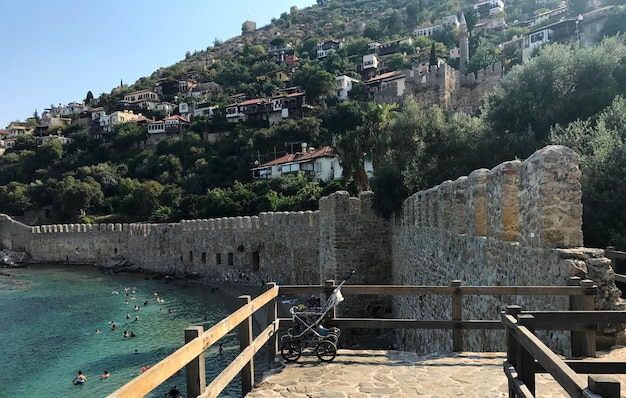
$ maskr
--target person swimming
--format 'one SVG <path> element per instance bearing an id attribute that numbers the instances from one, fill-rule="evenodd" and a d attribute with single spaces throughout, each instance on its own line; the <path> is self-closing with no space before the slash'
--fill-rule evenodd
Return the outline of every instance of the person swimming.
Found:
<path id="1" fill-rule="evenodd" d="M 105 370 L 103 374 L 102 374 L 100 378 L 103 379 L 107 379 L 110 375 L 111 374 L 107 371 L 109 370 Z"/>
<path id="2" fill-rule="evenodd" d="M 73 383 L 74 385 L 82 384 L 87 381 L 87 377 L 83 374 L 82 370 L 79 370 L 77 376 L 74 378 Z"/>

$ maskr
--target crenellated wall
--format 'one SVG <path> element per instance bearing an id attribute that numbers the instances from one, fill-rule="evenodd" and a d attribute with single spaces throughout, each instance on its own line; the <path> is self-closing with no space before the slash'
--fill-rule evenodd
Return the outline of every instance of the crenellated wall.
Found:
<path id="1" fill-rule="evenodd" d="M 485 69 L 464 76 L 457 70 L 445 63 L 425 70 L 414 69 L 405 71 L 405 86 L 403 97 L 412 96 L 420 106 L 425 107 L 437 105 L 443 109 L 451 111 L 461 111 L 472 114 L 477 110 L 482 96 L 494 90 L 504 75 L 504 71 L 501 63 L 497 62 Z M 375 99 L 380 103 L 399 102 L 402 98 L 396 97 L 392 99 L 387 96 Z"/>
<path id="2" fill-rule="evenodd" d="M 0 249 L 24 251 L 36 262 L 94 263 L 112 265 L 126 260 L 146 270 L 181 275 L 195 275 L 210 280 L 240 280 L 254 285 L 273 280 L 283 284 L 319 284 L 328 279 L 339 281 L 353 270 L 357 271 L 350 283 L 369 284 L 449 285 L 452 280 L 461 280 L 463 285 L 566 285 L 571 276 L 593 279 L 599 288 L 595 301 L 597 309 L 624 309 L 610 264 L 602 249 L 583 248 L 579 156 L 567 147 L 549 146 L 538 151 L 526 160 L 505 162 L 490 170 L 482 169 L 415 194 L 405 200 L 401 211 L 389 222 L 375 215 L 372 209 L 373 193 L 365 192 L 354 198 L 346 192 L 338 192 L 319 200 L 319 212 L 263 213 L 257 216 L 184 221 L 171 224 L 147 224 L 53 225 L 29 227 L 0 214 Z M 436 319 L 451 318 L 450 298 L 436 296 L 356 297 L 347 297 L 338 310 L 343 316 Z M 464 298 L 464 317 L 470 319 L 498 319 L 502 306 L 518 303 L 527 309 L 566 310 L 569 302 L 564 297 L 501 297 L 480 296 Z M 449 331 L 418 331 L 402 330 L 396 335 L 402 348 L 419 352 L 448 351 L 452 349 Z M 465 332 L 465 350 L 503 350 L 503 333 L 495 331 Z M 560 332 L 543 335 L 555 349 L 567 351 L 568 338 Z"/>
<path id="3" fill-rule="evenodd" d="M 463 285 L 566 285 L 571 276 L 593 279 L 600 289 L 596 299 L 597 309 L 618 308 L 622 306 L 609 261 L 602 250 L 582 248 L 582 213 L 579 156 L 567 147 L 549 146 L 538 151 L 526 160 L 505 162 L 490 170 L 480 169 L 454 181 L 448 181 L 430 189 L 418 192 L 405 200 L 402 213 L 394 221 L 392 241 L 394 284 L 427 285 L 449 285 L 452 280 L 461 280 Z M 498 319 L 501 308 L 509 304 L 519 304 L 528 309 L 563 310 L 568 309 L 568 299 L 563 297 L 499 297 L 482 296 L 464 299 L 465 317 L 471 319 Z M 443 297 L 417 297 L 401 296 L 394 302 L 394 313 L 401 318 L 438 319 L 443 315 L 451 318 L 450 298 Z M 450 332 L 430 331 L 400 331 L 399 338 L 404 347 L 411 350 L 451 351 Z M 504 343 L 502 332 L 473 331 L 465 333 L 465 348 L 471 350 L 501 350 Z M 568 339 L 552 333 L 553 348 L 567 350 Z"/>
<path id="4" fill-rule="evenodd" d="M 270 280 L 286 283 L 320 283 L 317 259 L 319 212 L 263 213 L 258 216 L 185 221 L 173 224 L 103 224 L 95 225 L 77 224 L 28 227 L 22 226 L 21 230 L 28 231 L 21 246 L 26 250 L 33 262 L 56 262 L 112 264 L 125 260 L 151 271 L 184 275 L 197 275 L 213 280 L 238 280 L 243 276 L 246 282 L 255 284 Z M 2 220 L 0 231 L 7 231 L 21 225 L 7 217 Z"/>

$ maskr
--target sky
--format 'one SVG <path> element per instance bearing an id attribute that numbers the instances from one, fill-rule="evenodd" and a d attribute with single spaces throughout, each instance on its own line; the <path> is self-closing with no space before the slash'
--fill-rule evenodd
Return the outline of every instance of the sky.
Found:
<path id="1" fill-rule="evenodd" d="M 103 92 L 108 93 L 122 81 L 126 84 L 132 84 L 141 77 L 150 75 L 160 67 L 169 66 L 183 59 L 187 51 L 204 50 L 213 44 L 215 39 L 225 40 L 240 35 L 242 23 L 247 20 L 255 21 L 258 28 L 269 24 L 272 18 L 278 18 L 293 5 L 302 9 L 314 5 L 316 0 L 188 0 L 176 1 L 154 0 L 56 0 L 5 0 L 0 7 L 0 115 L 0 130 L 15 120 L 25 120 L 37 110 L 39 115 L 52 104 L 81 102 L 90 90 L 96 98 Z"/>

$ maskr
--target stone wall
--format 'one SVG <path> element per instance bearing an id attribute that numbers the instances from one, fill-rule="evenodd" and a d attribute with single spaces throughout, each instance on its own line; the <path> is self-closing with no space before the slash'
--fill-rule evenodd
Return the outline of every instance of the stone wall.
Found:
<path id="1" fill-rule="evenodd" d="M 73 224 L 26 227 L 7 218 L 2 220 L 0 231 L 24 230 L 27 234 L 24 240 L 23 248 L 34 262 L 48 262 L 114 264 L 125 260 L 149 271 L 182 275 L 196 275 L 215 281 L 244 279 L 246 283 L 259 284 L 266 281 L 275 281 L 286 284 L 301 283 L 319 284 L 319 269 L 317 259 L 319 228 L 319 212 L 310 212 L 292 213 L 263 213 L 258 216 L 186 221 L 173 224 L 103 224 L 95 225 Z M 0 236 L 11 235 L 2 231 Z"/>
<path id="2" fill-rule="evenodd" d="M 486 94 L 494 90 L 504 75 L 502 65 L 498 62 L 485 69 L 479 71 L 475 74 L 471 73 L 466 76 L 445 63 L 435 67 L 420 71 L 415 69 L 405 71 L 405 89 L 402 97 L 391 100 L 387 97 L 375 98 L 378 103 L 400 102 L 404 98 L 411 95 L 421 107 L 428 107 L 436 104 L 443 109 L 450 111 L 460 111 L 472 114 L 476 112 L 480 103 L 480 99 Z"/>
<path id="3" fill-rule="evenodd" d="M 561 146 L 548 146 L 526 160 L 505 162 L 490 170 L 482 169 L 415 194 L 405 200 L 400 214 L 388 222 L 374 214 L 371 207 L 373 193 L 365 192 L 355 198 L 342 191 L 321 199 L 317 212 L 263 213 L 258 216 L 185 221 L 169 224 L 70 224 L 29 227 L 0 214 L 0 249 L 24 251 L 36 262 L 90 263 L 113 264 L 127 261 L 149 271 L 187 276 L 192 275 L 215 281 L 235 280 L 258 285 L 270 280 L 285 284 L 319 284 L 329 279 L 340 281 L 353 270 L 357 270 L 350 284 L 449 285 L 452 280 L 461 280 L 463 285 L 566 285 L 570 276 L 592 279 L 599 287 L 596 302 L 596 309 L 623 309 L 610 263 L 601 250 L 582 247 L 582 215 L 579 158 L 572 150 Z M 342 316 L 432 319 L 451 318 L 450 299 L 445 297 L 388 296 L 384 297 L 350 296 L 337 310 Z M 518 304 L 528 309 L 547 310 L 567 310 L 569 301 L 563 297 L 479 297 L 464 298 L 464 318 L 469 319 L 499 319 L 499 312 L 505 305 Z M 451 349 L 451 331 L 398 331 L 398 340 L 402 348 L 417 351 L 447 351 Z M 465 332 L 465 348 L 471 350 L 501 350 L 504 340 L 501 332 Z M 543 335 L 556 349 L 567 350 L 568 339 L 562 332 L 554 331 Z"/>
<path id="4" fill-rule="evenodd" d="M 599 288 L 596 303 L 597 309 L 622 308 L 609 260 L 603 257 L 603 250 L 582 248 L 582 214 L 579 157 L 567 147 L 549 146 L 535 153 L 524 162 L 517 161 L 505 162 L 491 169 L 476 170 L 469 175 L 414 194 L 404 202 L 402 214 L 395 219 L 392 233 L 393 269 L 393 284 L 408 285 L 449 285 L 452 280 L 461 280 L 463 285 L 511 286 L 550 285 L 567 285 L 571 276 L 594 279 Z M 464 319 L 499 319 L 500 310 L 506 305 L 519 304 L 525 309 L 546 310 L 568 310 L 567 297 L 500 297 L 478 296 L 464 298 Z M 400 318 L 432 319 L 451 318 L 451 305 L 449 297 L 425 297 L 401 296 L 394 301 L 394 314 Z M 452 342 L 450 331 L 399 331 L 399 341 L 405 349 L 420 351 L 450 351 Z M 503 349 L 504 340 L 502 332 L 471 331 L 464 334 L 464 349 L 479 351 Z M 544 334 L 556 350 L 568 350 L 568 338 L 561 332 L 552 331 Z"/>

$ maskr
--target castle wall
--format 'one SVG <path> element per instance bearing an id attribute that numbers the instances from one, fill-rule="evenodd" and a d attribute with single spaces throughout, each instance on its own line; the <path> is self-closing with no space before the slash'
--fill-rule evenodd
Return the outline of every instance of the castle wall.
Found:
<path id="1" fill-rule="evenodd" d="M 317 256 L 319 228 L 318 212 L 307 212 L 291 213 L 263 213 L 258 216 L 186 221 L 174 224 L 105 224 L 93 225 L 77 224 L 30 227 L 30 241 L 25 247 L 32 260 L 38 262 L 55 262 L 112 264 L 126 260 L 149 271 L 182 275 L 195 275 L 218 281 L 245 278 L 245 282 L 256 284 L 271 280 L 286 284 L 299 283 L 319 283 Z"/>
<path id="2" fill-rule="evenodd" d="M 537 152 L 524 162 L 517 161 L 505 162 L 490 170 L 480 169 L 454 181 L 447 181 L 436 187 L 415 194 L 405 200 L 402 213 L 395 218 L 392 234 L 393 270 L 393 284 L 408 285 L 449 285 L 452 280 L 461 280 L 463 285 L 511 286 L 548 285 L 567 285 L 570 276 L 593 279 L 600 289 L 595 301 L 597 309 L 616 309 L 621 305 L 609 261 L 601 250 L 582 248 L 582 214 L 579 161 L 578 155 L 565 146 L 549 146 Z M 500 310 L 506 305 L 519 304 L 525 309 L 548 310 L 568 310 L 568 297 L 502 297 L 481 296 L 464 298 L 464 318 L 469 319 L 499 319 Z M 450 297 L 431 297 L 398 296 L 394 303 L 394 314 L 400 318 L 432 319 L 451 318 Z M 405 330 L 398 333 L 404 348 L 417 351 L 448 351 L 452 349 L 450 331 L 423 331 Z M 464 348 L 475 351 L 504 349 L 503 331 L 470 331 L 464 333 Z M 560 331 L 544 334 L 556 350 L 568 350 L 568 340 Z"/>
<path id="3" fill-rule="evenodd" d="M 126 260 L 148 271 L 188 276 L 193 275 L 213 281 L 238 280 L 252 285 L 272 281 L 284 284 L 318 284 L 332 278 L 338 282 L 356 269 L 350 284 L 449 285 L 452 280 L 461 280 L 463 285 L 566 285 L 570 276 L 593 279 L 599 288 L 595 299 L 596 309 L 624 309 L 610 263 L 601 250 L 582 247 L 582 214 L 579 157 L 567 147 L 549 146 L 538 151 L 526 160 L 505 162 L 490 170 L 482 169 L 415 194 L 405 200 L 401 211 L 389 222 L 375 215 L 372 209 L 373 193 L 365 192 L 354 198 L 346 192 L 337 192 L 320 200 L 318 212 L 262 213 L 258 216 L 185 221 L 169 224 L 70 224 L 29 227 L 0 214 L 0 249 L 26 252 L 33 261 L 112 265 Z M 386 297 L 352 296 L 337 308 L 341 316 L 434 319 L 451 318 L 450 299 L 443 296 L 404 296 Z M 564 297 L 480 297 L 464 297 L 464 318 L 469 319 L 498 319 L 500 310 L 506 305 L 518 304 L 527 309 L 548 310 L 567 310 L 569 300 Z M 399 330 L 397 335 L 402 348 L 417 351 L 447 351 L 451 349 L 450 331 Z M 500 331 L 469 331 L 464 333 L 464 347 L 469 350 L 502 350 L 504 339 Z M 568 337 L 561 332 L 553 331 L 542 335 L 555 349 L 567 351 Z"/>
<path id="4" fill-rule="evenodd" d="M 478 109 L 482 97 L 496 88 L 504 74 L 501 63 L 497 62 L 489 67 L 479 71 L 475 74 L 462 75 L 459 71 L 444 63 L 436 67 L 430 67 L 426 70 L 405 70 L 405 89 L 403 93 L 403 98 L 409 96 L 413 97 L 421 107 L 428 107 L 436 105 L 447 111 L 459 111 L 471 114 Z M 376 95 L 375 100 L 380 103 L 399 102 L 399 99 L 390 100 L 389 95 Z"/>

